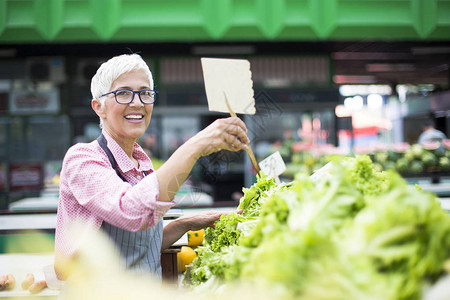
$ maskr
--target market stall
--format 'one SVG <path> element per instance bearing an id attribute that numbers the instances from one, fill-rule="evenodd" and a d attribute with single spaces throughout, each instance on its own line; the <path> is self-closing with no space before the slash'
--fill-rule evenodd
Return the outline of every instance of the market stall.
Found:
<path id="1" fill-rule="evenodd" d="M 450 139 L 418 143 L 422 120 L 431 119 L 439 130 L 450 137 L 450 82 L 449 77 L 450 45 L 449 0 L 329 0 L 166 1 L 94 0 L 64 1 L 0 0 L 0 299 L 36 298 L 41 299 L 199 299 L 400 300 L 450 300 Z M 59 193 L 59 178 L 64 157 L 71 146 L 94 141 L 102 132 L 97 114 L 92 109 L 91 81 L 100 64 L 117 54 L 138 53 L 151 70 L 151 86 L 131 79 L 114 91 L 104 90 L 112 106 L 110 121 L 118 120 L 115 136 L 134 150 L 133 138 L 151 160 L 150 167 L 134 177 L 133 188 L 165 163 L 190 138 L 219 119 L 237 115 L 245 124 L 249 142 L 238 152 L 223 149 L 198 159 L 193 169 L 166 176 L 178 191 L 158 194 L 160 181 L 152 181 L 156 200 L 174 200 L 176 204 L 156 225 L 149 221 L 158 230 L 144 245 L 158 245 L 162 230 L 179 218 L 215 210 L 225 213 L 209 228 L 186 232 L 164 251 L 146 251 L 153 263 L 161 259 L 163 284 L 151 274 L 136 275 L 123 267 L 124 257 L 116 256 L 116 246 L 138 253 L 140 231 L 136 214 L 151 211 L 139 220 L 153 219 L 155 215 L 146 190 L 130 201 L 127 187 L 108 198 L 103 196 L 124 182 L 118 180 L 107 164 L 94 176 L 72 172 L 73 181 L 84 178 L 92 193 L 80 201 L 81 191 L 65 204 Z M 116 235 L 115 246 L 101 233 L 90 237 L 64 269 L 73 272 L 69 281 L 56 281 L 54 270 L 56 212 L 74 219 L 94 218 Z M 46 281 L 35 293 L 21 284 L 32 273 L 36 282 Z M 120 112 L 132 107 L 134 102 L 147 108 L 124 117 Z M 133 151 L 129 156 L 139 173 L 142 166 Z M 131 95 L 131 102 L 117 100 L 117 91 L 122 90 L 124 99 Z M 112 229 L 106 219 L 121 218 Z M 279 161 L 262 163 L 276 153 Z M 175 170 L 189 154 L 167 169 Z M 179 173 L 188 183 L 178 187 Z M 243 140 L 237 139 L 227 149 L 232 149 Z M 65 240 L 71 242 L 78 236 L 77 232 Z M 16 285 L 12 288 L 10 274 L 15 276 Z M 117 237 L 122 229 L 131 235 Z M 148 121 L 144 130 L 140 120 Z M 130 209 L 121 216 L 123 207 Z"/>

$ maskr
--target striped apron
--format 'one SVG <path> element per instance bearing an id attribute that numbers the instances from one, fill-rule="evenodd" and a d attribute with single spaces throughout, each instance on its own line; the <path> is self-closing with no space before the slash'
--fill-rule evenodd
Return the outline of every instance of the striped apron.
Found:
<path id="1" fill-rule="evenodd" d="M 103 221 L 101 228 L 110 238 L 113 241 L 124 260 L 127 268 L 134 273 L 152 273 L 161 279 L 162 275 L 160 260 L 160 256 L 163 231 L 163 222 L 161 219 L 155 226 L 144 231 L 133 232 L 122 229 Z M 99 144 L 108 156 L 112 166 L 116 171 L 118 175 L 122 180 L 126 181 L 119 172 L 115 160 L 107 146 L 107 142 L 102 134 L 97 140 Z"/>

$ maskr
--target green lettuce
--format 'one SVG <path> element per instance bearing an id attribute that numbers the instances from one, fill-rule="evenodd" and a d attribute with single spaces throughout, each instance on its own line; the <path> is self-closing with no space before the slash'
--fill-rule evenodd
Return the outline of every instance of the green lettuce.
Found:
<path id="1" fill-rule="evenodd" d="M 276 184 L 274 180 L 262 174 L 262 176 L 258 177 L 256 183 L 249 188 L 243 188 L 244 196 L 240 200 L 238 208 L 243 210 L 242 214 L 248 219 L 252 219 L 258 217 L 260 212 L 261 205 L 267 197 L 272 188 L 276 187 Z"/>
<path id="2" fill-rule="evenodd" d="M 228 214 L 223 214 L 217 222 L 216 220 L 215 226 L 206 229 L 204 239 L 205 244 L 208 245 L 211 250 L 215 252 L 219 252 L 223 246 L 224 247 L 236 244 L 241 235 L 241 231 L 237 229 L 237 224 L 246 220 L 246 218 L 242 215 L 235 212 Z"/>
<path id="3" fill-rule="evenodd" d="M 371 300 L 392 299 L 421 299 L 424 284 L 434 282 L 442 276 L 444 262 L 450 258 L 450 219 L 441 208 L 434 194 L 424 192 L 419 188 L 407 184 L 397 173 L 376 171 L 370 159 L 366 155 L 353 158 L 337 159 L 313 177 L 301 173 L 297 174 L 293 182 L 276 185 L 273 180 L 262 177 L 249 189 L 245 189 L 239 207 L 243 209 L 243 213 L 224 216 L 216 224 L 215 228 L 207 231 L 205 246 L 198 249 L 198 257 L 185 275 L 192 286 L 202 286 L 214 281 L 214 285 L 240 281 L 265 287 L 278 298 L 307 299 L 367 299 Z"/>

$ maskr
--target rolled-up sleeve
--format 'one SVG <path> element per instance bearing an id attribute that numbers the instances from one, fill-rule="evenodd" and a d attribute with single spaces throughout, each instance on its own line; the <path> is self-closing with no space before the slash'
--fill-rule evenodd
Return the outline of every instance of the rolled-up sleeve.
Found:
<path id="1" fill-rule="evenodd" d="M 164 215 L 169 209 L 175 205 L 174 201 L 158 201 L 159 191 L 159 182 L 155 173 L 152 172 L 132 188 L 128 191 L 126 197 L 130 199 L 130 201 L 123 201 L 123 205 L 125 206 L 129 205 L 133 206 L 135 200 L 140 201 L 138 200 L 143 198 L 149 201 L 143 201 L 142 205 L 146 206 L 149 212 L 152 212 L 152 217 L 148 221 L 148 225 L 142 225 L 146 228 L 141 228 L 141 230 L 152 226 L 158 222 Z M 132 211 L 133 207 L 128 208 Z"/>

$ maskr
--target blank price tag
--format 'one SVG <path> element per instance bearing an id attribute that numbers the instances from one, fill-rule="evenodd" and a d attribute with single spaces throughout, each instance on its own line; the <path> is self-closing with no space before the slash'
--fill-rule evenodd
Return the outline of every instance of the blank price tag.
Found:
<path id="1" fill-rule="evenodd" d="M 262 171 L 270 177 L 276 178 L 286 170 L 286 166 L 279 152 L 277 151 L 260 162 L 259 165 Z"/>
<path id="2" fill-rule="evenodd" d="M 249 60 L 239 59 L 201 58 L 201 62 L 203 71 L 205 87 L 208 103 L 209 110 L 214 111 L 230 113 L 225 101 L 225 94 L 231 108 L 235 113 L 246 114 L 256 114 L 253 86 L 253 82 L 251 78 L 250 64 Z"/>

